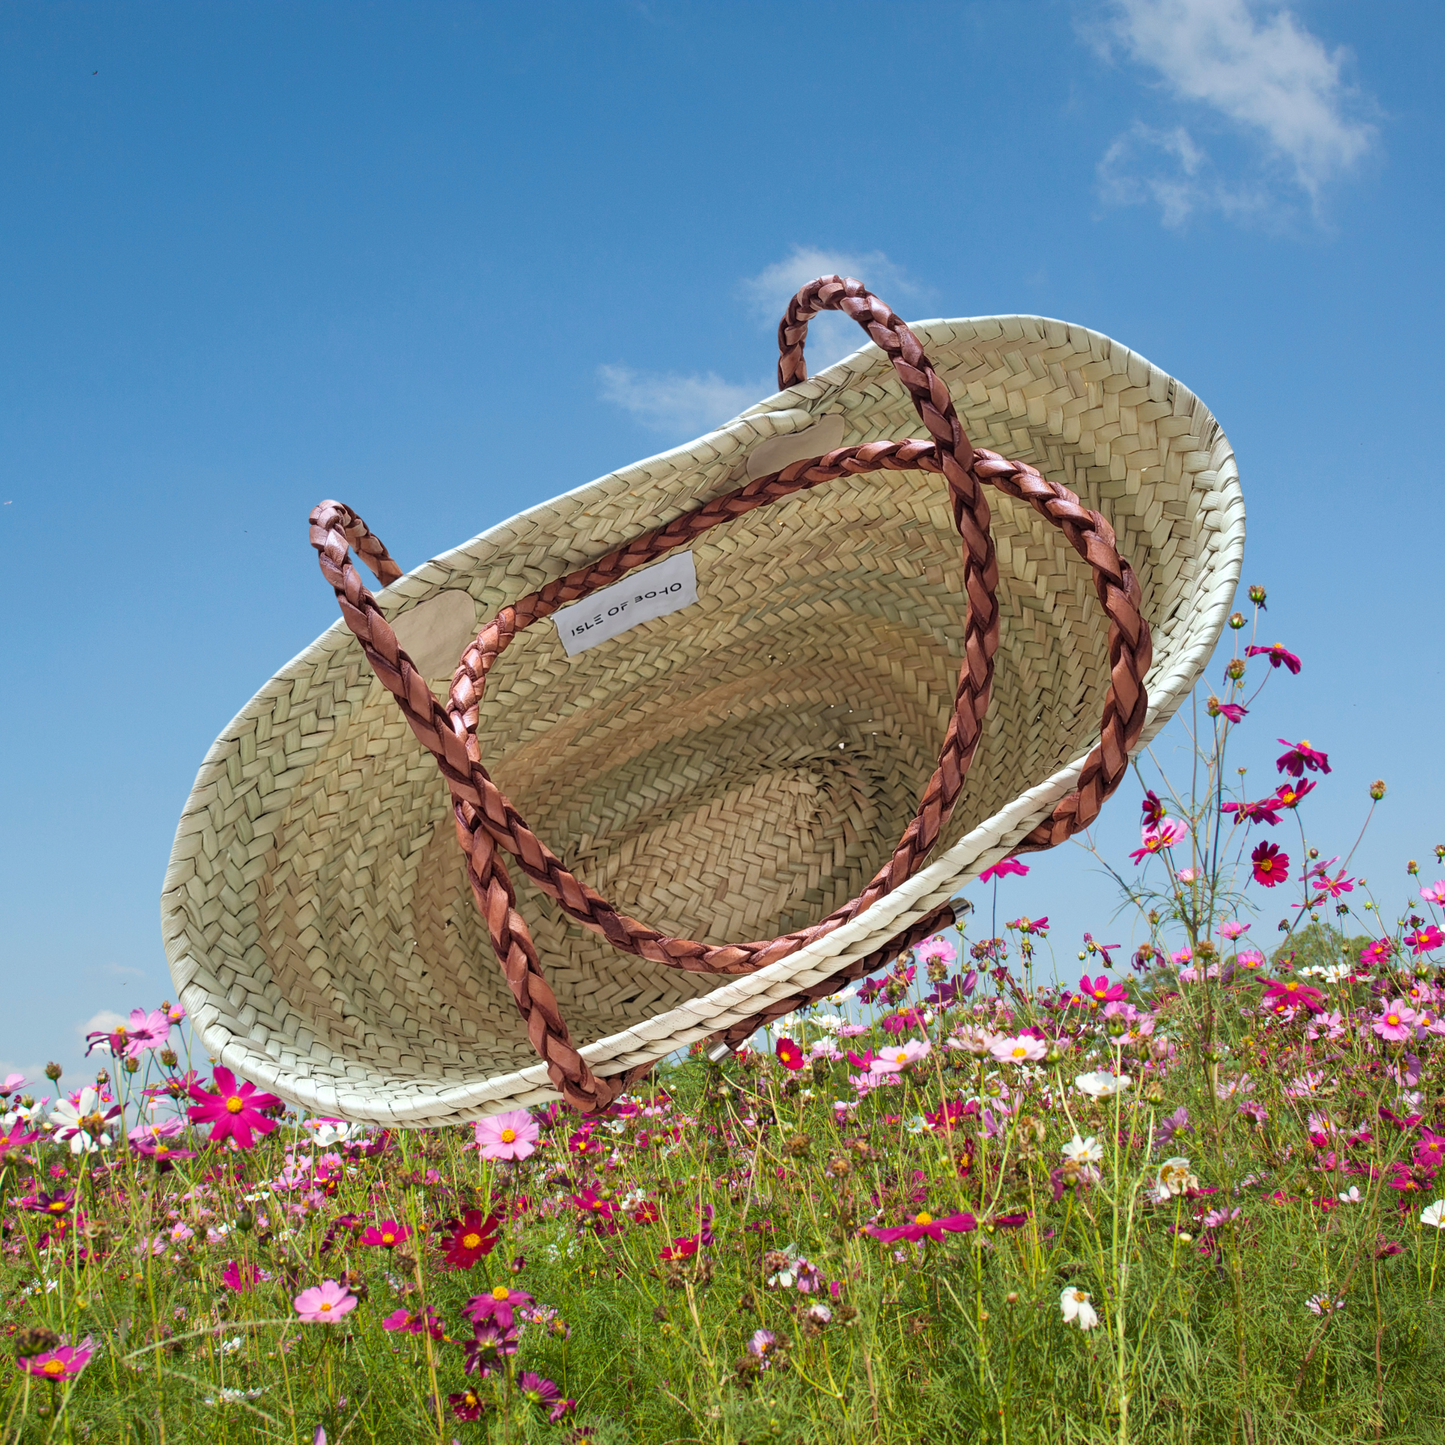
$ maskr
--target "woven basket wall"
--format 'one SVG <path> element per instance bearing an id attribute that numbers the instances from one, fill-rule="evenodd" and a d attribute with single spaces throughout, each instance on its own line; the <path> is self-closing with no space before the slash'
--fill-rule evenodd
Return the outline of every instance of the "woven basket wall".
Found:
<path id="1" fill-rule="evenodd" d="M 813 921 L 854 895 L 893 848 L 932 769 L 953 702 L 963 633 L 962 567 L 944 485 L 936 475 L 882 472 L 829 483 L 710 530 L 693 545 L 699 602 L 568 659 L 550 621 L 520 633 L 489 680 L 479 732 L 488 769 L 566 864 L 623 910 L 670 932 L 717 943 L 769 937 Z M 264 686 L 210 749 L 181 819 L 161 901 L 165 945 L 180 995 L 207 1045 L 225 1064 L 301 1106 L 368 1122 L 442 1123 L 556 1097 L 533 1052 L 469 896 L 443 781 L 340 621 Z M 564 1015 L 601 1072 L 663 1056 L 864 955 L 1005 853 L 1067 790 L 1096 735 L 1106 677 L 1106 627 L 1087 568 L 1055 530 L 1020 502 L 991 497 L 1003 621 L 989 725 L 951 826 L 927 868 L 857 919 L 796 955 L 744 979 L 689 975 L 619 953 L 569 921 L 518 872 L 518 895 Z M 1147 741 L 1193 685 L 1232 606 L 1245 534 L 1233 453 L 1212 415 L 1189 391 L 1122 346 L 1086 329 L 1036 317 L 921 322 L 913 328 L 948 385 L 972 441 L 1037 467 L 1109 518 L 1137 574 L 1155 641 Z M 882 355 L 872 345 L 698 441 L 618 472 L 514 518 L 419 568 L 378 595 L 401 640 L 441 693 L 470 634 L 504 604 L 745 479 L 752 449 L 828 418 L 825 448 L 920 434 L 915 410 Z"/>

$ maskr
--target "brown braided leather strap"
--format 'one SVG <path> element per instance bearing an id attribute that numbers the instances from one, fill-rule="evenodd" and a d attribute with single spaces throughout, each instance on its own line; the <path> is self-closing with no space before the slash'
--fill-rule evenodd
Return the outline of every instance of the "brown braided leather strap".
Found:
<path id="1" fill-rule="evenodd" d="M 584 1113 L 606 1105 L 619 1086 L 594 1076 L 572 1043 L 515 902 L 515 894 L 497 850 L 502 848 L 569 915 L 624 951 L 688 971 L 743 975 L 788 956 L 854 918 L 917 871 L 949 821 L 982 732 L 998 643 L 997 570 L 983 485 L 990 484 L 1028 503 L 1060 529 L 1093 570 L 1097 594 L 1109 620 L 1110 679 L 1099 745 L 1089 754 L 1077 789 L 1021 844 L 1021 851 L 1050 847 L 1088 825 L 1121 780 L 1147 711 L 1143 681 L 1152 651 L 1136 576 L 1119 556 L 1108 521 L 1032 468 L 971 447 L 946 388 L 905 323 L 856 281 L 833 277 L 813 281 L 791 303 L 779 329 L 781 386 L 806 378 L 803 350 L 808 318 L 824 309 L 840 309 L 858 321 L 889 357 L 933 439 L 873 443 L 798 462 L 684 513 L 500 611 L 463 653 L 444 708 L 430 692 L 348 559 L 353 547 L 383 583 L 402 574 L 359 517 L 337 502 L 322 503 L 311 515 L 311 540 L 348 624 L 423 745 L 432 753 L 452 792 L 457 831 L 477 903 L 530 1036 L 562 1096 Z M 770 940 L 718 946 L 669 936 L 621 913 L 568 870 L 531 829 L 482 766 L 476 730 L 485 676 L 519 630 L 592 593 L 717 525 L 802 490 L 851 474 L 914 468 L 943 474 L 961 540 L 968 607 L 958 690 L 936 769 L 892 857 L 855 899 L 810 927 Z M 907 947 L 912 928 L 870 958 L 871 966 Z M 850 969 L 818 993 L 832 992 Z"/>

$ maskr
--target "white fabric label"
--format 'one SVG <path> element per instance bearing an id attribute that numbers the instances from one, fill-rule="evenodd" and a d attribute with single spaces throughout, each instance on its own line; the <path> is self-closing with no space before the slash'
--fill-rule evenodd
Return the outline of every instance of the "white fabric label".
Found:
<path id="1" fill-rule="evenodd" d="M 694 560 L 691 551 L 681 551 L 652 566 L 638 570 L 625 579 L 553 614 L 559 637 L 568 655 L 574 656 L 620 634 L 642 622 L 660 618 L 697 601 Z"/>

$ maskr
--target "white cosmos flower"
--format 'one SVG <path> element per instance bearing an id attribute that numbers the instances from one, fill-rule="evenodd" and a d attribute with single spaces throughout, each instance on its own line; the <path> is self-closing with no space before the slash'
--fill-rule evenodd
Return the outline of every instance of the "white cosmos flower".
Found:
<path id="1" fill-rule="evenodd" d="M 1101 1162 L 1103 1157 L 1103 1149 L 1094 1135 L 1083 1139 L 1076 1132 L 1069 1143 L 1063 1146 L 1061 1152 L 1065 1159 L 1080 1165 L 1095 1164 Z"/>
<path id="2" fill-rule="evenodd" d="M 850 985 L 839 992 L 826 996 L 826 1001 L 836 1006 L 841 1006 L 857 995 L 858 990 L 857 985 Z"/>
<path id="3" fill-rule="evenodd" d="M 1069 1286 L 1062 1291 L 1060 1297 L 1060 1305 L 1064 1324 L 1077 1323 L 1081 1330 L 1091 1329 L 1098 1325 L 1098 1315 L 1092 1305 L 1090 1293 Z"/>
<path id="4" fill-rule="evenodd" d="M 72 1154 L 89 1153 L 111 1145 L 121 1125 L 111 1123 L 122 1111 L 119 1104 L 104 1108 L 94 1087 L 82 1089 L 75 1104 L 63 1097 L 51 1109 L 49 1123 L 58 1142 L 68 1142 Z"/>
<path id="5" fill-rule="evenodd" d="M 821 1014 L 813 1016 L 811 1021 L 816 1027 L 830 1034 L 835 1032 L 845 1022 L 841 1016 L 834 1014 Z"/>
<path id="6" fill-rule="evenodd" d="M 1421 1223 L 1438 1229 L 1445 1228 L 1445 1199 L 1434 1201 L 1422 1211 L 1420 1218 Z"/>
<path id="7" fill-rule="evenodd" d="M 1359 1203 L 1363 1201 L 1358 1186 L 1351 1186 L 1348 1191 L 1343 1191 L 1338 1194 L 1339 1201 L 1343 1203 Z"/>
<path id="8" fill-rule="evenodd" d="M 1184 1193 L 1187 1189 L 1199 1189 L 1199 1181 L 1190 1169 L 1190 1160 L 1183 1156 L 1174 1156 L 1163 1161 L 1159 1166 L 1156 1198 L 1166 1199 Z"/>
<path id="9" fill-rule="evenodd" d="M 1074 1084 L 1077 1089 L 1089 1097 L 1096 1099 L 1108 1098 L 1127 1090 L 1133 1081 L 1128 1073 L 1116 1075 L 1103 1071 L 1093 1071 L 1075 1077 Z"/>

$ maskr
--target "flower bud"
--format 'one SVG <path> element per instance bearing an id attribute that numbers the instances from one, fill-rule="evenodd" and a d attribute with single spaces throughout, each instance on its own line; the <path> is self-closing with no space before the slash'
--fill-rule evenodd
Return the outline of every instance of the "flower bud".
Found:
<path id="1" fill-rule="evenodd" d="M 14 1346 L 16 1355 L 21 1358 L 28 1358 L 58 1346 L 61 1338 L 48 1328 L 36 1326 L 20 1329 L 14 1337 Z"/>
<path id="2" fill-rule="evenodd" d="M 1193 1237 L 1190 1233 L 1181 1231 L 1177 1235 L 1178 1241 L 1186 1245 L 1193 1242 Z"/>
<path id="3" fill-rule="evenodd" d="M 107 1071 L 103 1069 L 98 1071 L 94 1082 L 99 1086 L 103 1086 L 109 1083 L 109 1075 Z"/>
<path id="4" fill-rule="evenodd" d="M 1232 658 L 1226 668 L 1226 677 L 1232 681 L 1238 681 L 1244 677 L 1246 669 L 1245 661 L 1240 658 Z"/>
<path id="5" fill-rule="evenodd" d="M 511 1260 L 509 1268 L 515 1274 L 520 1274 L 526 1266 L 526 1256 L 518 1255 Z"/>
<path id="6" fill-rule="evenodd" d="M 1006 1296 L 1006 1303 L 1012 1305 L 1017 1303 L 1019 1299 L 1019 1295 L 1017 1291 L 1010 1291 Z"/>
<path id="7" fill-rule="evenodd" d="M 168 1068 L 173 1068 L 177 1067 L 179 1060 L 178 1056 L 173 1049 L 166 1048 L 161 1051 L 159 1056 L 162 1065 Z"/>
<path id="8" fill-rule="evenodd" d="M 47 1078 L 53 1082 L 57 1082 L 60 1078 L 63 1071 L 61 1065 L 52 1061 L 45 1066 L 44 1072 Z"/>
<path id="9" fill-rule="evenodd" d="M 1245 626 L 1246 620 L 1244 616 L 1241 612 L 1236 611 L 1230 615 L 1228 621 L 1231 628 L 1235 630 L 1241 629 Z"/>
<path id="10" fill-rule="evenodd" d="M 1265 588 L 1257 585 L 1249 586 L 1248 593 L 1249 600 L 1255 605 L 1261 608 L 1265 607 L 1267 594 Z"/>
<path id="11" fill-rule="evenodd" d="M 1384 780 L 1376 780 L 1370 786 L 1369 793 L 1372 800 L 1377 801 L 1381 800 L 1385 796 L 1387 789 Z"/>
<path id="12" fill-rule="evenodd" d="M 1418 874 L 1419 870 L 1417 861 L 1412 859 L 1407 863 L 1407 873 L 1412 876 Z"/>
<path id="13" fill-rule="evenodd" d="M 235 1217 L 235 1227 L 243 1233 L 249 1233 L 254 1227 L 255 1220 L 253 1212 L 247 1208 L 242 1208 Z"/>
<path id="14" fill-rule="evenodd" d="M 122 1068 L 129 1074 L 134 1074 L 138 1072 L 140 1068 L 140 1063 L 138 1058 L 132 1057 L 127 1057 L 123 1062 Z"/>

